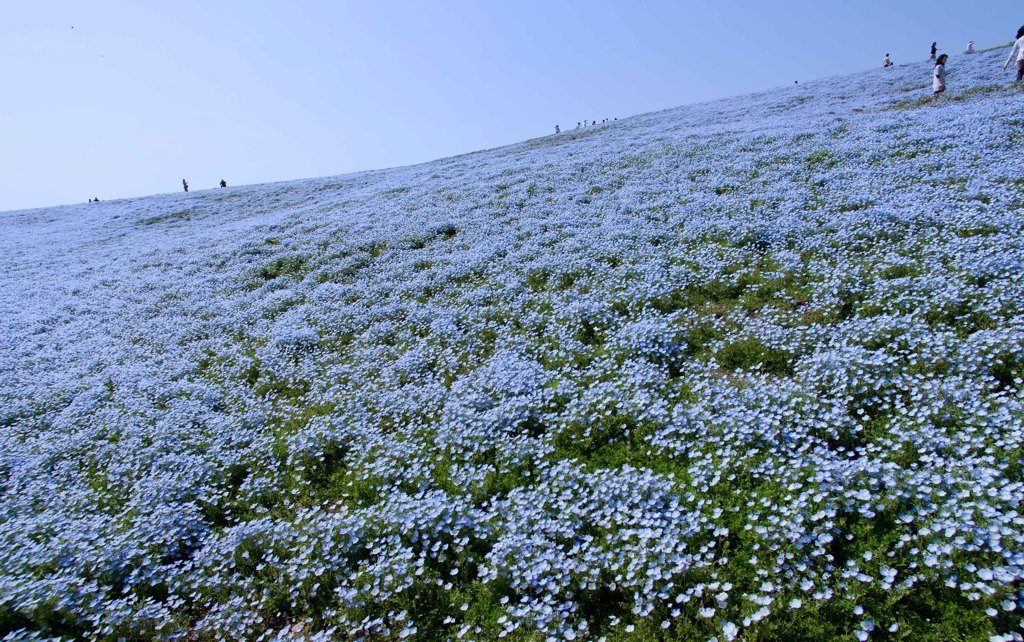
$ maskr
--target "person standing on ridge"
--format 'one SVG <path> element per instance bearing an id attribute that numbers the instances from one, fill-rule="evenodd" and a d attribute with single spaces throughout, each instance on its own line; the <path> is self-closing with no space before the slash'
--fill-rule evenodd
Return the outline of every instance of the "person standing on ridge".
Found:
<path id="1" fill-rule="evenodd" d="M 559 125 L 555 125 L 555 132 L 556 134 L 560 134 L 560 129 Z"/>
<path id="2" fill-rule="evenodd" d="M 225 180 L 223 179 L 221 179 L 220 183 L 220 187 L 223 188 L 227 186 L 227 184 Z"/>
<path id="3" fill-rule="evenodd" d="M 934 70 L 933 85 L 933 96 L 938 97 L 940 93 L 942 93 L 946 90 L 945 79 L 946 74 L 944 65 L 948 59 L 948 54 L 943 54 L 938 57 Z"/>
<path id="4" fill-rule="evenodd" d="M 186 180 L 182 178 L 182 182 L 183 186 L 185 192 L 188 192 L 189 186 Z"/>
<path id="5" fill-rule="evenodd" d="M 970 54 L 974 53 L 974 42 L 975 41 L 972 40 L 968 41 L 967 46 L 965 52 L 966 54 Z"/>
<path id="6" fill-rule="evenodd" d="M 930 57 L 931 61 L 936 59 L 937 47 L 937 43 L 933 42 L 931 46 L 930 53 Z"/>
<path id="7" fill-rule="evenodd" d="M 886 68 L 892 66 L 893 66 L 893 64 L 890 58 L 890 54 L 886 52 L 883 62 L 883 67 Z"/>
<path id="8" fill-rule="evenodd" d="M 1004 71 L 1009 66 L 1012 61 L 1016 60 L 1016 82 L 1020 82 L 1024 77 L 1024 25 L 1018 29 L 1013 47 L 1003 67 Z"/>

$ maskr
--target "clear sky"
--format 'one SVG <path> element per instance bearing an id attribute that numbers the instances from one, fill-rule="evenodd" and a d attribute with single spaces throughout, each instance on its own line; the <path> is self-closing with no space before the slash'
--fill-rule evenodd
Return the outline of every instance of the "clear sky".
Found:
<path id="1" fill-rule="evenodd" d="M 213 188 L 223 178 L 233 185 L 325 176 L 426 161 L 553 133 L 555 123 L 570 129 L 580 120 L 620 117 L 880 66 L 887 51 L 897 64 L 925 59 L 933 39 L 951 56 L 950 70 L 970 38 L 981 48 L 1007 44 L 1024 20 L 1024 11 L 1016 0 L 781 0 L 573 1 L 547 0 L 178 0 L 36 0 L 5 3 L 0 19 L 0 211 L 181 190 L 182 177 L 195 189 Z"/>

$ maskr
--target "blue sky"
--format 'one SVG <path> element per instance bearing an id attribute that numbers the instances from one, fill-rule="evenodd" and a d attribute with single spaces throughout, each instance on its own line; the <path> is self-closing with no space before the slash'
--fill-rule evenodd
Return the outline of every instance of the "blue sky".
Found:
<path id="1" fill-rule="evenodd" d="M 577 121 L 625 116 L 880 66 L 887 51 L 897 64 L 925 59 L 933 39 L 955 61 L 970 38 L 981 48 L 1006 44 L 1024 20 L 1018 1 L 895 0 L 752 2 L 747 0 L 618 2 L 498 1 L 192 1 L 42 0 L 6 6 L 0 24 L 0 69 L 5 87 L 0 103 L 0 210 L 178 191 L 183 177 L 196 189 L 213 188 L 222 177 L 232 185 L 331 175 L 420 162 L 550 134 L 555 124 L 571 129 Z"/>

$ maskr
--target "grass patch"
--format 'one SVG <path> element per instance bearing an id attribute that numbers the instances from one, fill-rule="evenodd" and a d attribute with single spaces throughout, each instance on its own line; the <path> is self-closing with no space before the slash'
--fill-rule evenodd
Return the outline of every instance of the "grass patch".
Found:
<path id="1" fill-rule="evenodd" d="M 818 150 L 808 155 L 805 159 L 808 171 L 826 171 L 831 169 L 838 164 L 838 160 L 830 150 Z"/>
<path id="2" fill-rule="evenodd" d="M 717 362 L 723 367 L 730 370 L 744 369 L 748 370 L 755 369 L 771 374 L 782 376 L 790 376 L 794 373 L 793 364 L 795 358 L 793 354 L 785 350 L 769 347 L 757 338 L 749 337 L 725 344 L 716 355 Z"/>
<path id="3" fill-rule="evenodd" d="M 272 261 L 257 270 L 256 276 L 264 281 L 268 281 L 283 277 L 301 278 L 305 274 L 309 258 L 305 255 L 299 254 L 294 254 L 276 258 Z"/>
<path id="4" fill-rule="evenodd" d="M 988 236 L 1003 232 L 999 226 L 988 224 L 983 225 L 962 229 L 961 229 L 956 232 L 956 236 L 960 238 L 970 238 L 980 236 Z"/>
<path id="5" fill-rule="evenodd" d="M 552 442 L 555 448 L 553 456 L 556 460 L 576 459 L 592 470 L 618 468 L 626 464 L 634 466 L 651 464 L 651 448 L 646 438 L 657 430 L 656 424 L 637 421 L 633 416 L 608 411 L 593 422 L 573 421 L 554 435 Z"/>
<path id="6" fill-rule="evenodd" d="M 187 209 L 174 212 L 141 219 L 140 224 L 145 225 L 151 225 L 165 222 L 176 221 L 187 221 L 192 219 L 194 215 L 199 214 L 199 210 L 192 208 Z"/>

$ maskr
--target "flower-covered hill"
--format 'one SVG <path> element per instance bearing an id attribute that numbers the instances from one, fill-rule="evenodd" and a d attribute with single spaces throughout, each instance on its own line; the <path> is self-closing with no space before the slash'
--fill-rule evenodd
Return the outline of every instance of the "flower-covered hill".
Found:
<path id="1" fill-rule="evenodd" d="M 1004 84 L 1003 49 L 953 59 L 948 94 L 932 102 L 927 61 L 631 118 L 413 167 L 321 179 L 0 214 L 0 636 L 103 639 L 592 639 L 623 640 L 1020 639 L 1024 570 L 1024 199 L 1022 91 Z"/>

